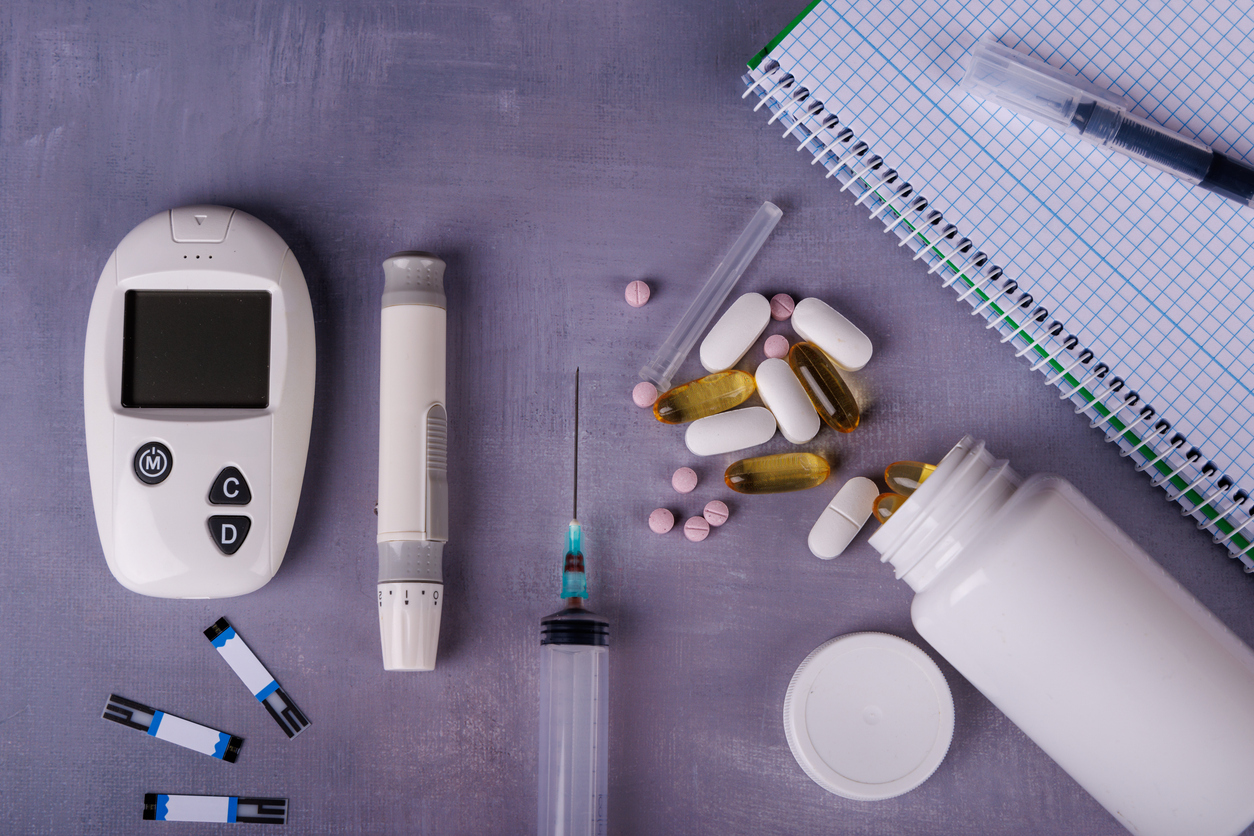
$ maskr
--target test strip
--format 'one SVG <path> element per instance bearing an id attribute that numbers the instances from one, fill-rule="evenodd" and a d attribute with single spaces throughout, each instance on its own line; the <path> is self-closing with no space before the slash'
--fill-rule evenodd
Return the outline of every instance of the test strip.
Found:
<path id="1" fill-rule="evenodd" d="M 285 824 L 287 820 L 287 799 L 276 798 L 192 795 L 178 795 L 149 793 L 144 796 L 143 820 L 156 821 L 224 823 L 254 823 Z"/>
<path id="2" fill-rule="evenodd" d="M 174 716 L 112 693 L 108 699 L 102 717 L 148 734 L 159 739 L 232 763 L 236 762 L 243 738 Z"/>
<path id="3" fill-rule="evenodd" d="M 292 738 L 311 723 L 307 719 L 251 650 L 238 635 L 224 616 L 203 632 L 248 689 L 267 710 L 280 726 L 288 737 Z"/>

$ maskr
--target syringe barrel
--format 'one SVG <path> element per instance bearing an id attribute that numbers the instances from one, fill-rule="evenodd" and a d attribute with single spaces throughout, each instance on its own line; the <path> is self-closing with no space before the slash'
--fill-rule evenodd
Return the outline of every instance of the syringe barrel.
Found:
<path id="1" fill-rule="evenodd" d="M 540 694 L 538 831 L 541 836 L 603 836 L 607 831 L 608 682 L 607 647 L 587 644 L 545 644 L 541 646 Z"/>

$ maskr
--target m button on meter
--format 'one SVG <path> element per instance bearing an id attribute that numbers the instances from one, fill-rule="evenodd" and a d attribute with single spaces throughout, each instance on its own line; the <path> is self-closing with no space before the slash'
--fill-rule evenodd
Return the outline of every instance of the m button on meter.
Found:
<path id="1" fill-rule="evenodd" d="M 228 466 L 221 470 L 212 484 L 209 494 L 209 503 L 216 505 L 248 505 L 251 501 L 251 493 L 249 487 L 240 470 L 232 466 Z"/>
<path id="2" fill-rule="evenodd" d="M 160 442 L 150 441 L 141 446 L 135 454 L 133 461 L 133 467 L 135 474 L 140 481 L 149 485 L 155 485 L 164 481 L 170 474 L 172 467 L 172 458 L 169 448 Z"/>
<path id="3" fill-rule="evenodd" d="M 249 531 L 251 524 L 251 518 L 244 516 L 211 516 L 208 521 L 211 536 L 215 544 L 224 555 L 233 555 L 242 545 Z"/>

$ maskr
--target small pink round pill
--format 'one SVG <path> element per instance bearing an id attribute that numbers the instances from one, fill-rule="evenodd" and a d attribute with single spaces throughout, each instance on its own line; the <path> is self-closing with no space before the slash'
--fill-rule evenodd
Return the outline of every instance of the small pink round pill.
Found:
<path id="1" fill-rule="evenodd" d="M 628 284 L 625 291 L 625 298 L 629 305 L 636 308 L 643 306 L 650 299 L 651 291 L 647 283 L 640 280 L 635 280 Z"/>
<path id="2" fill-rule="evenodd" d="M 790 318 L 795 308 L 795 303 L 792 297 L 787 294 L 781 293 L 773 296 L 770 301 L 770 308 L 772 318 L 777 321 L 783 321 Z"/>
<path id="3" fill-rule="evenodd" d="M 703 511 L 703 516 L 705 520 L 711 526 L 718 527 L 725 523 L 729 516 L 729 511 L 728 506 L 723 502 L 718 500 L 714 500 L 707 503 Z"/>
<path id="4" fill-rule="evenodd" d="M 684 525 L 684 534 L 687 539 L 693 542 L 698 542 L 707 538 L 710 531 L 710 525 L 703 517 L 692 517 L 687 520 Z"/>
<path id="5" fill-rule="evenodd" d="M 672 485 L 675 490 L 680 493 L 689 493 L 695 489 L 698 483 L 698 479 L 697 475 L 693 469 L 688 467 L 681 467 L 675 471 L 672 477 Z"/>
<path id="6" fill-rule="evenodd" d="M 649 516 L 648 523 L 651 530 L 658 534 L 664 534 L 670 531 L 674 525 L 674 516 L 672 512 L 665 508 L 656 508 Z"/>
<path id="7" fill-rule="evenodd" d="M 647 381 L 641 381 L 632 389 L 632 398 L 634 402 L 638 407 L 645 408 L 652 406 L 657 400 L 658 394 L 656 387 L 651 383 Z"/>
<path id="8" fill-rule="evenodd" d="M 769 358 L 783 358 L 787 356 L 789 351 L 790 345 L 786 337 L 782 335 L 776 334 L 767 338 L 764 344 L 764 353 Z"/>

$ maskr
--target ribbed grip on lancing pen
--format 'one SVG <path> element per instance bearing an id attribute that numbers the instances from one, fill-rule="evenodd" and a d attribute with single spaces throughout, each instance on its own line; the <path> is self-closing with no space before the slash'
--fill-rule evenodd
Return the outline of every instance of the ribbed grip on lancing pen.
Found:
<path id="1" fill-rule="evenodd" d="M 435 405 L 429 411 L 427 417 L 427 495 L 428 539 L 436 541 L 444 542 L 448 539 L 447 420 L 445 408 L 441 405 Z"/>
<path id="2" fill-rule="evenodd" d="M 744 76 L 745 97 L 757 94 L 755 110 L 766 106 L 772 114 L 769 123 L 779 122 L 812 159 L 856 197 L 855 205 L 861 206 L 920 261 L 975 314 L 987 320 L 986 329 L 993 329 L 1051 385 L 1098 429 L 1158 485 L 1165 487 L 1167 500 L 1175 502 L 1235 558 L 1240 559 L 1247 573 L 1254 573 L 1254 488 L 1240 488 L 1224 475 L 1166 421 L 1108 365 L 1035 300 L 937 210 L 831 110 L 772 59 L 764 60 Z M 1244 203 L 1254 192 L 1254 169 L 1238 170 L 1226 164 L 1228 158 L 1216 153 L 1216 171 L 1208 172 L 1202 186 Z"/>

